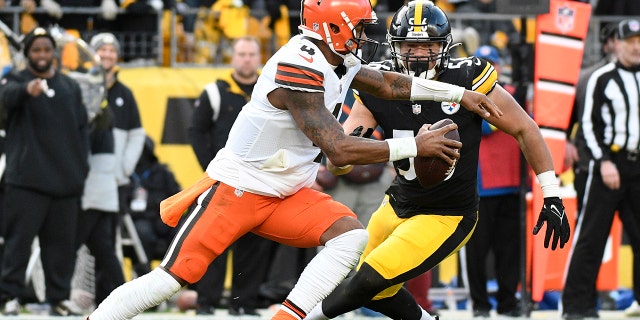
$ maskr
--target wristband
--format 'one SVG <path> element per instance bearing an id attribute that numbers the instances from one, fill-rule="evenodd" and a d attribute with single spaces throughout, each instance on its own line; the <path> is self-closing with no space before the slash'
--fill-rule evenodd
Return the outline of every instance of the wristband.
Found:
<path id="1" fill-rule="evenodd" d="M 537 175 L 538 180 L 541 186 L 544 198 L 552 197 L 556 197 L 560 198 L 560 191 L 558 181 L 554 171 L 547 171 Z"/>
<path id="2" fill-rule="evenodd" d="M 438 81 L 414 77 L 412 81 L 410 96 L 410 100 L 432 100 L 438 102 L 446 101 L 460 103 L 466 88 L 455 85 Z"/>
<path id="3" fill-rule="evenodd" d="M 389 161 L 395 161 L 408 158 L 417 156 L 417 145 L 414 137 L 406 137 L 404 138 L 398 138 L 388 139 L 384 140 L 388 143 L 389 149 Z"/>

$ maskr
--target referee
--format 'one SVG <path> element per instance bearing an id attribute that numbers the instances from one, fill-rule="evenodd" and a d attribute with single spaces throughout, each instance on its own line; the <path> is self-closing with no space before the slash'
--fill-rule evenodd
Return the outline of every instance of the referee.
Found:
<path id="1" fill-rule="evenodd" d="M 632 245 L 634 256 L 640 257 L 640 199 L 640 109 L 640 22 L 636 20 L 624 20 L 618 24 L 616 29 L 615 48 L 617 60 L 598 69 L 590 76 L 587 84 L 584 109 L 581 127 L 591 158 L 582 209 L 577 224 L 574 239 L 574 244 L 562 297 L 564 319 L 598 318 L 596 281 L 615 212 L 618 210 Z"/>

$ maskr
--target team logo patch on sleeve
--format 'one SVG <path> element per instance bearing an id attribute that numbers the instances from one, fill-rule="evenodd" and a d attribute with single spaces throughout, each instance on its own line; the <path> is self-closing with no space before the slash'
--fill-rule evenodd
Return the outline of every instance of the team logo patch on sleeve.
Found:
<path id="1" fill-rule="evenodd" d="M 324 93 L 323 80 L 324 82 L 324 77 L 323 73 L 313 69 L 291 64 L 281 62 L 278 64 L 274 82 L 291 87 L 297 87 L 303 89 L 319 91 Z"/>

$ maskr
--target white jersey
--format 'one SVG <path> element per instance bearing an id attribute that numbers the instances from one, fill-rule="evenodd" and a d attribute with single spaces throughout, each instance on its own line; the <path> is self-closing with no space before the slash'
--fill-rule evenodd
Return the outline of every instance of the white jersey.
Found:
<path id="1" fill-rule="evenodd" d="M 302 188 L 311 186 L 315 180 L 319 164 L 315 162 L 321 151 L 297 126 L 289 111 L 279 109 L 271 105 L 267 97 L 268 93 L 278 88 L 284 88 L 309 92 L 324 92 L 325 107 L 334 114 L 338 114 L 352 80 L 360 68 L 360 64 L 348 69 L 345 75 L 339 78 L 316 45 L 299 35 L 294 37 L 267 61 L 254 88 L 251 99 L 243 108 L 230 131 L 226 145 L 209 164 L 207 172 L 211 178 L 222 182 L 238 189 L 258 194 L 283 198 L 293 194 Z"/>

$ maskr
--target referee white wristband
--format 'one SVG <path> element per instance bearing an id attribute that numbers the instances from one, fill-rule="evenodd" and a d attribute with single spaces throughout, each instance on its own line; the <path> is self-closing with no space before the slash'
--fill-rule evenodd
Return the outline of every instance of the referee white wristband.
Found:
<path id="1" fill-rule="evenodd" d="M 443 101 L 460 103 L 466 88 L 455 85 L 438 81 L 415 77 L 414 77 L 412 81 L 410 96 L 410 100 L 432 100 L 438 102 L 443 102 Z"/>
<path id="2" fill-rule="evenodd" d="M 560 192 L 558 180 L 556 176 L 554 171 L 548 171 L 538 174 L 537 176 L 539 183 L 540 183 L 544 198 L 553 197 L 560 197 Z"/>
<path id="3" fill-rule="evenodd" d="M 408 158 L 417 156 L 417 145 L 414 137 L 406 137 L 404 138 L 398 138 L 388 139 L 384 140 L 388 143 L 389 149 L 389 161 L 395 161 Z"/>

